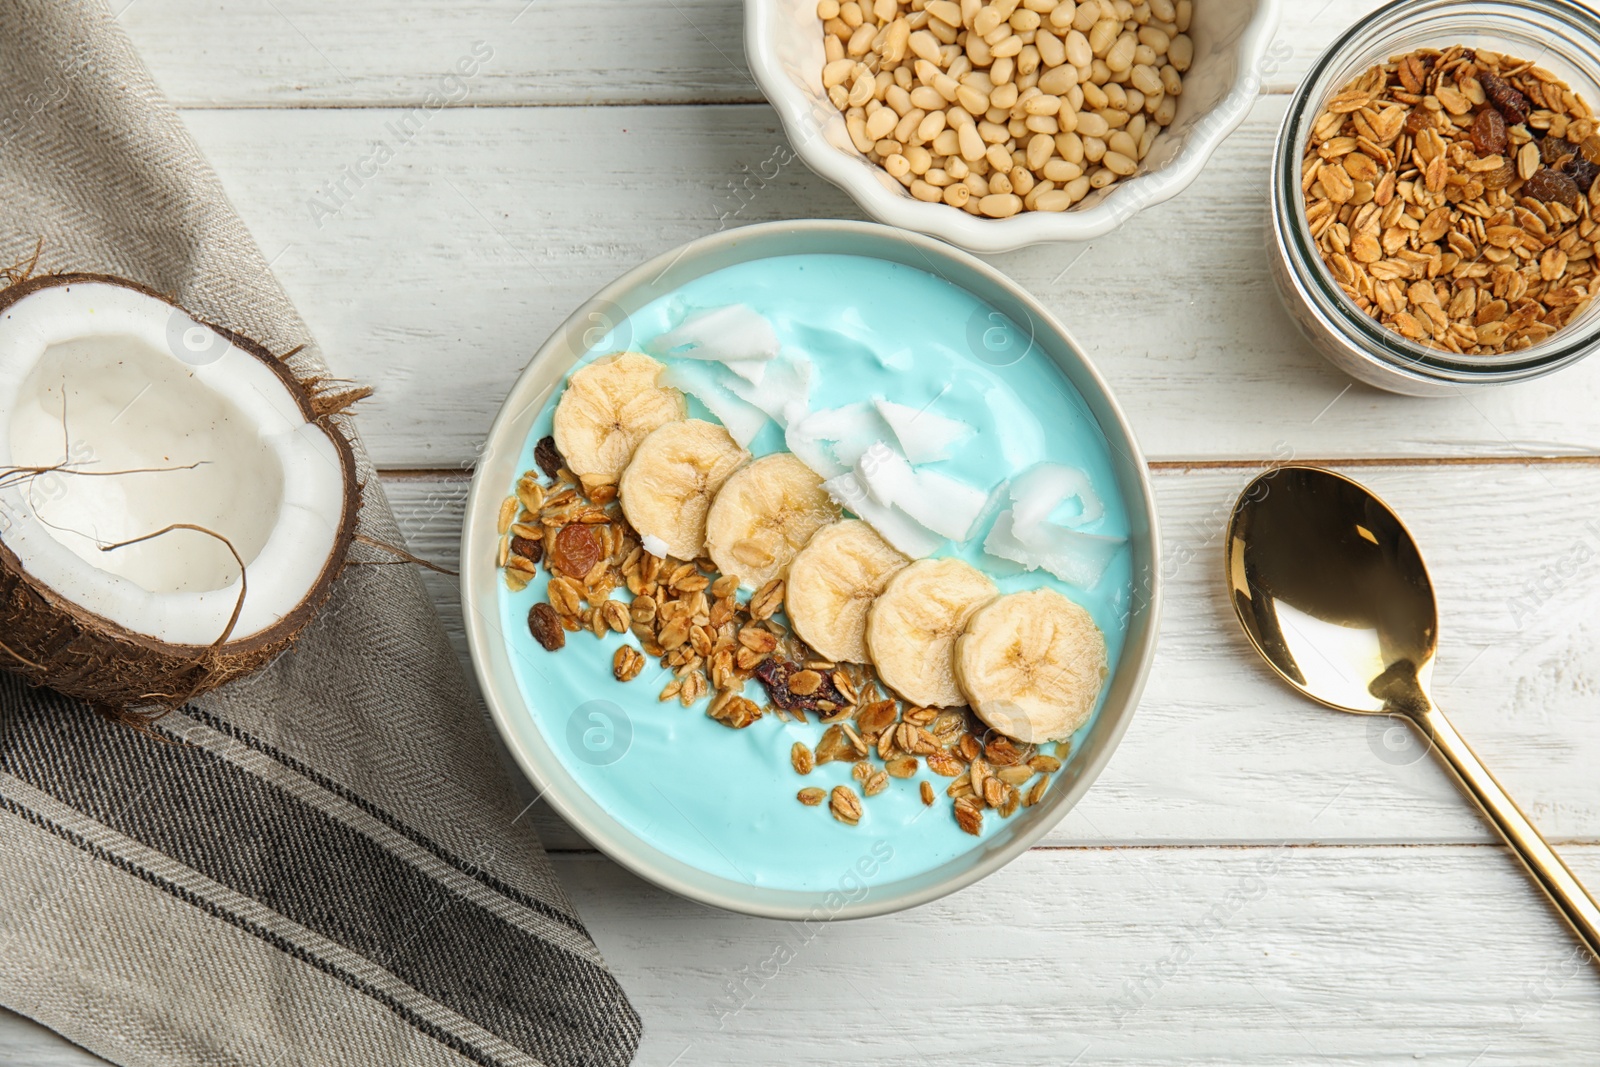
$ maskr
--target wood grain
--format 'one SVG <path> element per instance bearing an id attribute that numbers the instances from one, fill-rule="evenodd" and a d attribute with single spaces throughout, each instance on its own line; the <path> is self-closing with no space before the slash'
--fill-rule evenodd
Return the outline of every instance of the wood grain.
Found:
<path id="1" fill-rule="evenodd" d="M 1479 751 L 1590 884 L 1600 884 L 1600 652 L 1600 533 L 1586 505 L 1600 497 L 1600 363 L 1531 385 L 1431 402 L 1352 388 L 1307 348 L 1280 309 L 1266 270 L 1265 168 L 1288 91 L 1322 47 L 1379 0 L 1286 6 L 1264 97 L 1188 193 L 1099 241 L 993 257 L 1060 317 L 1111 382 L 1153 460 L 1169 574 L 1161 651 L 1142 707 L 1102 780 L 1041 847 L 966 892 L 906 914 L 817 930 L 726 915 L 676 899 L 622 872 L 546 811 L 538 822 L 564 882 L 647 1023 L 639 1064 L 1313 1064 L 1585 1065 L 1600 1045 L 1600 980 L 1441 772 L 1362 720 L 1305 706 L 1255 665 L 1218 590 L 1218 542 L 1233 495 L 1272 458 L 1345 458 L 1406 517 L 1431 563 L 1444 617 L 1437 697 Z M 414 550 L 449 565 L 455 554 L 467 470 L 500 399 L 543 338 L 593 291 L 644 259 L 716 228 L 778 218 L 861 216 L 839 192 L 795 163 L 767 182 L 752 177 L 783 139 L 743 64 L 738 0 L 410 0 L 111 0 L 339 371 L 377 386 L 361 425 L 381 465 L 433 472 L 385 479 Z M 62 1067 L 102 1062 L 0 1008 L 0 1067 Z M 388 126 L 434 93 L 457 98 L 406 136 Z M 462 651 L 454 583 L 424 576 Z M 345 176 L 381 140 L 394 157 L 358 188 Z M 460 85 L 443 79 L 479 41 L 494 54 Z M 331 216 L 311 204 L 342 178 L 351 193 Z"/>

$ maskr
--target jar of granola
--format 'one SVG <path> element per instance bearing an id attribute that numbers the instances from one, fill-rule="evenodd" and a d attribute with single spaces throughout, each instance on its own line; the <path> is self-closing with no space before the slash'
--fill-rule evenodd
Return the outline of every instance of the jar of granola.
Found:
<path id="1" fill-rule="evenodd" d="M 1307 337 L 1333 363 L 1363 382 L 1410 395 L 1451 395 L 1466 387 L 1534 378 L 1575 362 L 1600 345 L 1600 266 L 1594 254 L 1600 234 L 1600 67 L 1600 17 L 1569 0 L 1406 0 L 1386 5 L 1347 30 L 1314 64 L 1291 101 L 1274 152 L 1271 183 L 1273 272 L 1286 305 Z"/>

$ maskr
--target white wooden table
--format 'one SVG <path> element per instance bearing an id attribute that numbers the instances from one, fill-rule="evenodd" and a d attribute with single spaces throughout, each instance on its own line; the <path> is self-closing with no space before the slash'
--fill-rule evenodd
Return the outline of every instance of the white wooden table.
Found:
<path id="1" fill-rule="evenodd" d="M 1265 252 L 1267 155 L 1290 89 L 1318 49 L 1375 0 L 1290 1 L 1280 36 L 1288 51 L 1250 116 L 1189 191 L 1089 246 L 1052 246 L 993 258 L 1065 319 L 1114 386 L 1151 460 L 1164 528 L 1169 594 L 1156 670 L 1126 740 L 1096 787 L 1043 845 L 978 886 L 908 914 L 827 928 L 774 975 L 763 964 L 799 935 L 788 925 L 725 915 L 674 898 L 622 872 L 549 814 L 541 828 L 574 900 L 646 1021 L 640 1064 L 1297 1064 L 1301 1063 L 1592 1064 L 1600 1061 L 1600 977 L 1433 761 L 1390 748 L 1380 725 L 1313 709 L 1268 677 L 1238 634 L 1219 582 L 1221 528 L 1235 493 L 1269 460 L 1329 460 L 1374 485 L 1410 522 L 1432 567 L 1445 623 L 1436 692 L 1463 732 L 1590 885 L 1600 881 L 1600 358 L 1539 383 L 1445 400 L 1410 400 L 1351 386 L 1300 341 L 1271 288 Z M 797 162 L 765 181 L 759 170 L 783 137 L 743 65 L 737 0 L 132 0 L 121 16 L 338 370 L 378 389 L 362 409 L 363 432 L 417 552 L 452 563 L 472 456 L 503 394 L 542 339 L 595 289 L 646 257 L 722 226 L 801 216 L 860 217 L 852 203 Z M 96 1062 L 26 1021 L 0 1015 L 0 1065 Z M 390 125 L 421 104 L 477 41 L 494 51 L 455 107 L 415 113 L 409 139 Z M 347 179 L 381 139 L 394 154 L 371 178 Z M 447 621 L 460 617 L 450 582 L 432 584 Z"/>

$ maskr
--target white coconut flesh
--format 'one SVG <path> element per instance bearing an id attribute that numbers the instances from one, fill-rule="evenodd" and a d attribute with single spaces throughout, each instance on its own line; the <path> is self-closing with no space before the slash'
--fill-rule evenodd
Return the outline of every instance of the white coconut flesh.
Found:
<path id="1" fill-rule="evenodd" d="M 20 298 L 0 318 L 0 469 L 64 467 L 0 489 L 0 538 L 32 579 L 59 597 L 128 630 L 171 645 L 210 645 L 223 635 L 239 601 L 241 572 L 227 544 L 205 533 L 183 530 L 115 551 L 101 550 L 181 523 L 201 527 L 224 538 L 247 564 L 247 594 L 230 643 L 270 630 L 313 592 L 335 549 L 347 502 L 343 458 L 325 432 L 309 420 L 287 384 L 263 361 L 159 299 L 119 285 L 86 282 L 46 287 Z"/>

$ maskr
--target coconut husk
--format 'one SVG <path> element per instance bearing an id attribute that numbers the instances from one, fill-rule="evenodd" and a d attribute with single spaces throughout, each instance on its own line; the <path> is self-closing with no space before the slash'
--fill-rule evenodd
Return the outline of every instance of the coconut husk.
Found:
<path id="1" fill-rule="evenodd" d="M 89 703 L 120 719 L 136 721 L 181 705 L 228 682 L 258 671 L 292 646 L 327 601 L 356 537 L 361 497 L 353 448 L 334 416 L 349 405 L 329 404 L 261 344 L 227 329 L 196 319 L 275 372 L 310 424 L 325 433 L 340 459 L 346 494 L 333 549 L 315 584 L 293 611 L 267 630 L 236 641 L 225 631 L 213 645 L 200 646 L 171 645 L 131 631 L 80 606 L 31 578 L 0 534 L 0 668 L 19 674 L 34 683 Z M 22 278 L 0 292 L 0 317 L 21 298 L 47 287 L 95 282 L 130 288 L 177 308 L 173 299 L 135 282 L 102 274 L 70 273 Z"/>

